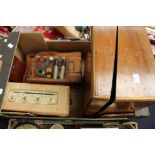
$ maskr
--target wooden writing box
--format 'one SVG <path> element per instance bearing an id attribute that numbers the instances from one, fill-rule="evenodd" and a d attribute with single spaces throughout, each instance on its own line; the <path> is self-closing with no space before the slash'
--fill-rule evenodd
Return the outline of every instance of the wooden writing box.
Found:
<path id="1" fill-rule="evenodd" d="M 116 103 L 120 105 L 126 103 L 130 103 L 133 107 L 134 109 L 138 109 L 144 106 L 148 105 L 152 103 L 155 103 L 155 62 L 148 38 L 145 27 L 119 27 L 118 30 L 118 57 L 117 80 L 116 99 Z"/>
<path id="2" fill-rule="evenodd" d="M 92 28 L 92 53 L 87 54 L 86 65 L 86 87 L 85 100 L 87 108 L 86 109 L 86 115 L 93 115 L 104 105 L 110 100 L 112 87 L 112 83 L 114 66 L 115 53 L 116 37 L 116 27 L 104 27 L 98 26 Z M 93 64 L 90 66 L 91 62 Z"/>
<path id="3" fill-rule="evenodd" d="M 144 27 L 118 27 L 118 31 L 116 34 L 116 27 L 93 27 L 92 34 L 93 35 L 92 42 L 92 52 L 90 55 L 90 59 L 86 61 L 88 65 L 91 58 L 93 63 L 92 68 L 89 68 L 90 72 L 86 72 L 86 77 L 89 77 L 87 87 L 86 100 L 88 108 L 86 112 L 86 116 L 93 116 L 104 106 L 108 103 L 110 106 L 105 108 L 103 112 L 104 114 L 109 113 L 115 114 L 116 113 L 133 113 L 137 109 L 141 108 L 150 104 L 155 103 L 155 62 L 153 56 L 147 36 L 146 31 Z M 115 84 L 115 95 L 113 91 L 112 93 L 112 88 Z M 113 78 L 115 78 L 117 82 L 113 83 Z M 115 75 L 114 73 L 114 69 L 117 66 Z M 116 42 L 116 38 L 118 35 L 118 42 Z M 116 52 L 116 46 L 117 48 L 117 55 Z M 117 59 L 117 63 L 115 64 L 116 59 Z"/>
<path id="4" fill-rule="evenodd" d="M 82 53 L 77 51 L 71 52 L 63 52 L 47 51 L 43 51 L 41 52 L 33 52 L 28 55 L 26 61 L 26 69 L 24 77 L 23 82 L 38 83 L 57 84 L 63 84 L 76 83 L 80 83 L 82 79 L 81 54 Z M 64 56 L 66 63 L 65 68 L 65 72 L 64 79 L 53 79 L 51 76 L 50 78 L 44 77 L 38 77 L 36 73 L 36 69 L 43 64 L 45 60 L 49 58 L 49 57 L 56 58 L 63 58 Z"/>

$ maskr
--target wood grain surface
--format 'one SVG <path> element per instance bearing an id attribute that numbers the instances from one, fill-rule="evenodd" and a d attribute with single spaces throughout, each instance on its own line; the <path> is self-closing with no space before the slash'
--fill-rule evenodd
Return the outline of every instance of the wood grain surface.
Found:
<path id="1" fill-rule="evenodd" d="M 94 71 L 93 76 L 94 74 L 94 94 L 95 98 L 107 99 L 108 100 L 110 98 L 112 85 L 113 72 L 114 64 L 116 37 L 116 27 L 97 26 L 95 27 L 93 27 L 93 51 Z"/>
<path id="2" fill-rule="evenodd" d="M 127 103 L 122 102 L 124 103 L 122 104 L 118 104 L 114 103 L 107 108 L 103 111 L 103 114 L 114 114 L 118 113 L 116 114 L 121 113 L 132 113 L 134 112 L 134 108 L 133 104 Z M 98 100 L 94 102 L 96 103 L 94 104 L 93 105 L 92 103 L 91 108 L 88 109 L 86 115 L 87 116 L 93 116 L 96 112 L 100 110 L 100 109 L 103 105 L 103 100 Z"/>
<path id="3" fill-rule="evenodd" d="M 145 102 L 151 101 L 155 101 L 155 62 L 153 56 L 147 36 L 146 31 L 144 27 L 119 27 L 118 34 L 118 58 L 117 79 L 116 100 L 117 101 L 123 100 L 126 101 L 147 101 Z"/>

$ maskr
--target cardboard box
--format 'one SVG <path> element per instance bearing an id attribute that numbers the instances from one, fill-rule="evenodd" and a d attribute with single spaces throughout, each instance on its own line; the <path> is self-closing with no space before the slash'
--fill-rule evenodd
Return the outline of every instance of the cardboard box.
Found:
<path id="1" fill-rule="evenodd" d="M 57 40 L 48 41 L 44 39 L 42 33 L 24 33 L 14 32 L 9 35 L 9 37 L 2 40 L 2 44 L 0 52 L 2 52 L 3 57 L 0 60 L 1 64 L 0 79 L 0 94 L 1 114 L 6 114 L 11 115 L 9 114 L 20 115 L 29 114 L 29 115 L 33 114 L 37 116 L 39 115 L 54 116 L 58 116 L 65 117 L 69 116 L 70 111 L 70 107 L 71 101 L 75 102 L 71 94 L 72 92 L 68 86 L 53 85 L 43 84 L 37 84 L 17 82 L 16 81 L 12 82 L 9 80 L 10 74 L 11 69 L 13 62 L 15 56 L 21 61 L 25 63 L 26 57 L 27 54 L 33 52 L 47 51 L 68 52 L 81 51 L 82 59 L 82 63 L 84 58 L 84 54 L 90 46 L 90 42 L 86 41 L 55 41 Z M 56 95 L 57 104 L 48 105 L 48 103 L 43 101 L 43 99 L 41 104 L 36 102 L 38 96 L 36 94 L 43 91 L 43 98 L 47 98 L 46 93 L 50 96 L 51 95 Z M 30 102 L 23 102 L 25 96 L 24 92 L 30 95 L 26 96 Z M 12 95 L 18 96 L 18 99 L 15 101 L 11 102 Z M 32 99 L 31 97 L 32 93 L 37 96 Z M 83 91 L 82 87 L 79 86 L 78 90 Z M 74 115 L 72 116 L 75 117 L 74 112 L 70 112 Z M 76 105 L 79 102 L 75 101 Z M 15 94 L 12 92 L 16 91 Z M 19 93 L 19 96 L 16 93 Z"/>
<path id="2" fill-rule="evenodd" d="M 69 104 L 70 98 L 70 87 L 68 86 L 49 85 L 41 84 L 18 83 L 12 82 L 8 82 L 5 92 L 5 93 L 2 106 L 2 110 L 12 111 L 25 112 L 42 115 L 56 116 L 60 116 L 64 117 L 69 116 L 69 108 L 70 102 Z"/>

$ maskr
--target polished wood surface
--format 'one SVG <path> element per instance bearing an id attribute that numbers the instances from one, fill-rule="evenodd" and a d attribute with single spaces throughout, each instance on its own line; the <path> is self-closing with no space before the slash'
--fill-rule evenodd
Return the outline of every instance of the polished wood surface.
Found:
<path id="1" fill-rule="evenodd" d="M 113 75 L 114 61 L 115 54 L 116 36 L 116 27 L 97 26 L 95 27 L 93 27 L 93 54 L 94 74 L 93 72 L 94 78 L 94 94 L 95 98 L 109 99 L 111 94 L 112 82 Z"/>
<path id="2" fill-rule="evenodd" d="M 111 114 L 126 113 L 133 113 L 134 111 L 134 105 L 129 103 L 118 104 L 114 103 L 112 105 L 107 108 L 103 111 L 103 114 Z M 93 102 L 91 105 L 91 108 L 88 109 L 86 115 L 89 116 L 93 116 L 96 112 L 100 110 L 100 109 L 103 105 L 104 101 L 102 100 L 96 100 L 94 104 Z"/>
<path id="3" fill-rule="evenodd" d="M 118 27 L 118 42 L 117 69 L 116 92 L 116 99 L 115 103 L 111 104 L 111 106 L 105 109 L 103 113 L 131 113 L 138 109 L 150 104 L 155 103 L 155 63 L 153 55 L 147 35 L 144 27 Z M 114 59 L 114 52 L 112 56 L 112 54 L 106 50 L 107 46 L 113 47 L 115 53 L 115 35 L 110 35 L 113 31 L 114 27 L 95 27 L 93 33 L 93 51 L 94 67 L 93 71 L 94 81 L 94 86 L 95 96 L 92 100 L 88 109 L 86 115 L 92 116 L 105 104 L 106 104 L 109 99 L 111 94 L 112 78 Z M 111 81 L 111 83 L 108 83 L 108 80 Z M 108 94 L 105 93 L 107 90 Z M 101 43 L 104 42 L 104 44 Z"/>
<path id="4" fill-rule="evenodd" d="M 140 102 L 145 101 L 143 102 L 155 101 L 155 63 L 152 52 L 147 36 L 146 31 L 144 27 L 119 27 L 118 34 L 118 58 L 117 79 L 116 100 L 117 101 L 121 101 L 119 100 L 135 102 Z"/>
<path id="5" fill-rule="evenodd" d="M 85 91 L 89 93 L 85 93 L 87 97 L 85 98 L 87 98 L 86 103 L 87 101 L 87 109 L 85 113 L 88 116 L 93 115 L 104 105 L 109 101 L 111 95 L 112 83 L 113 76 L 114 62 L 115 56 L 116 36 L 116 27 L 96 26 L 92 28 L 92 54 L 93 55 L 89 54 L 89 59 L 87 55 L 86 68 L 86 76 L 87 82 L 86 82 L 88 90 Z M 92 67 L 93 68 L 89 67 L 91 63 L 92 63 Z M 90 64 L 89 60 L 92 60 Z M 92 79 L 91 80 L 91 81 L 88 80 Z M 98 101 L 100 100 L 101 102 Z"/>

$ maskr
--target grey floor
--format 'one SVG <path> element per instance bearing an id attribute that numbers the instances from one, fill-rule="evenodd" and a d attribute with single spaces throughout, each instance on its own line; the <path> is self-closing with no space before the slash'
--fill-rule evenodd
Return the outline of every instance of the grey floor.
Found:
<path id="1" fill-rule="evenodd" d="M 149 117 L 144 117 L 137 120 L 138 124 L 138 127 L 141 129 L 155 129 L 155 105 L 152 105 L 149 107 L 150 115 Z"/>

